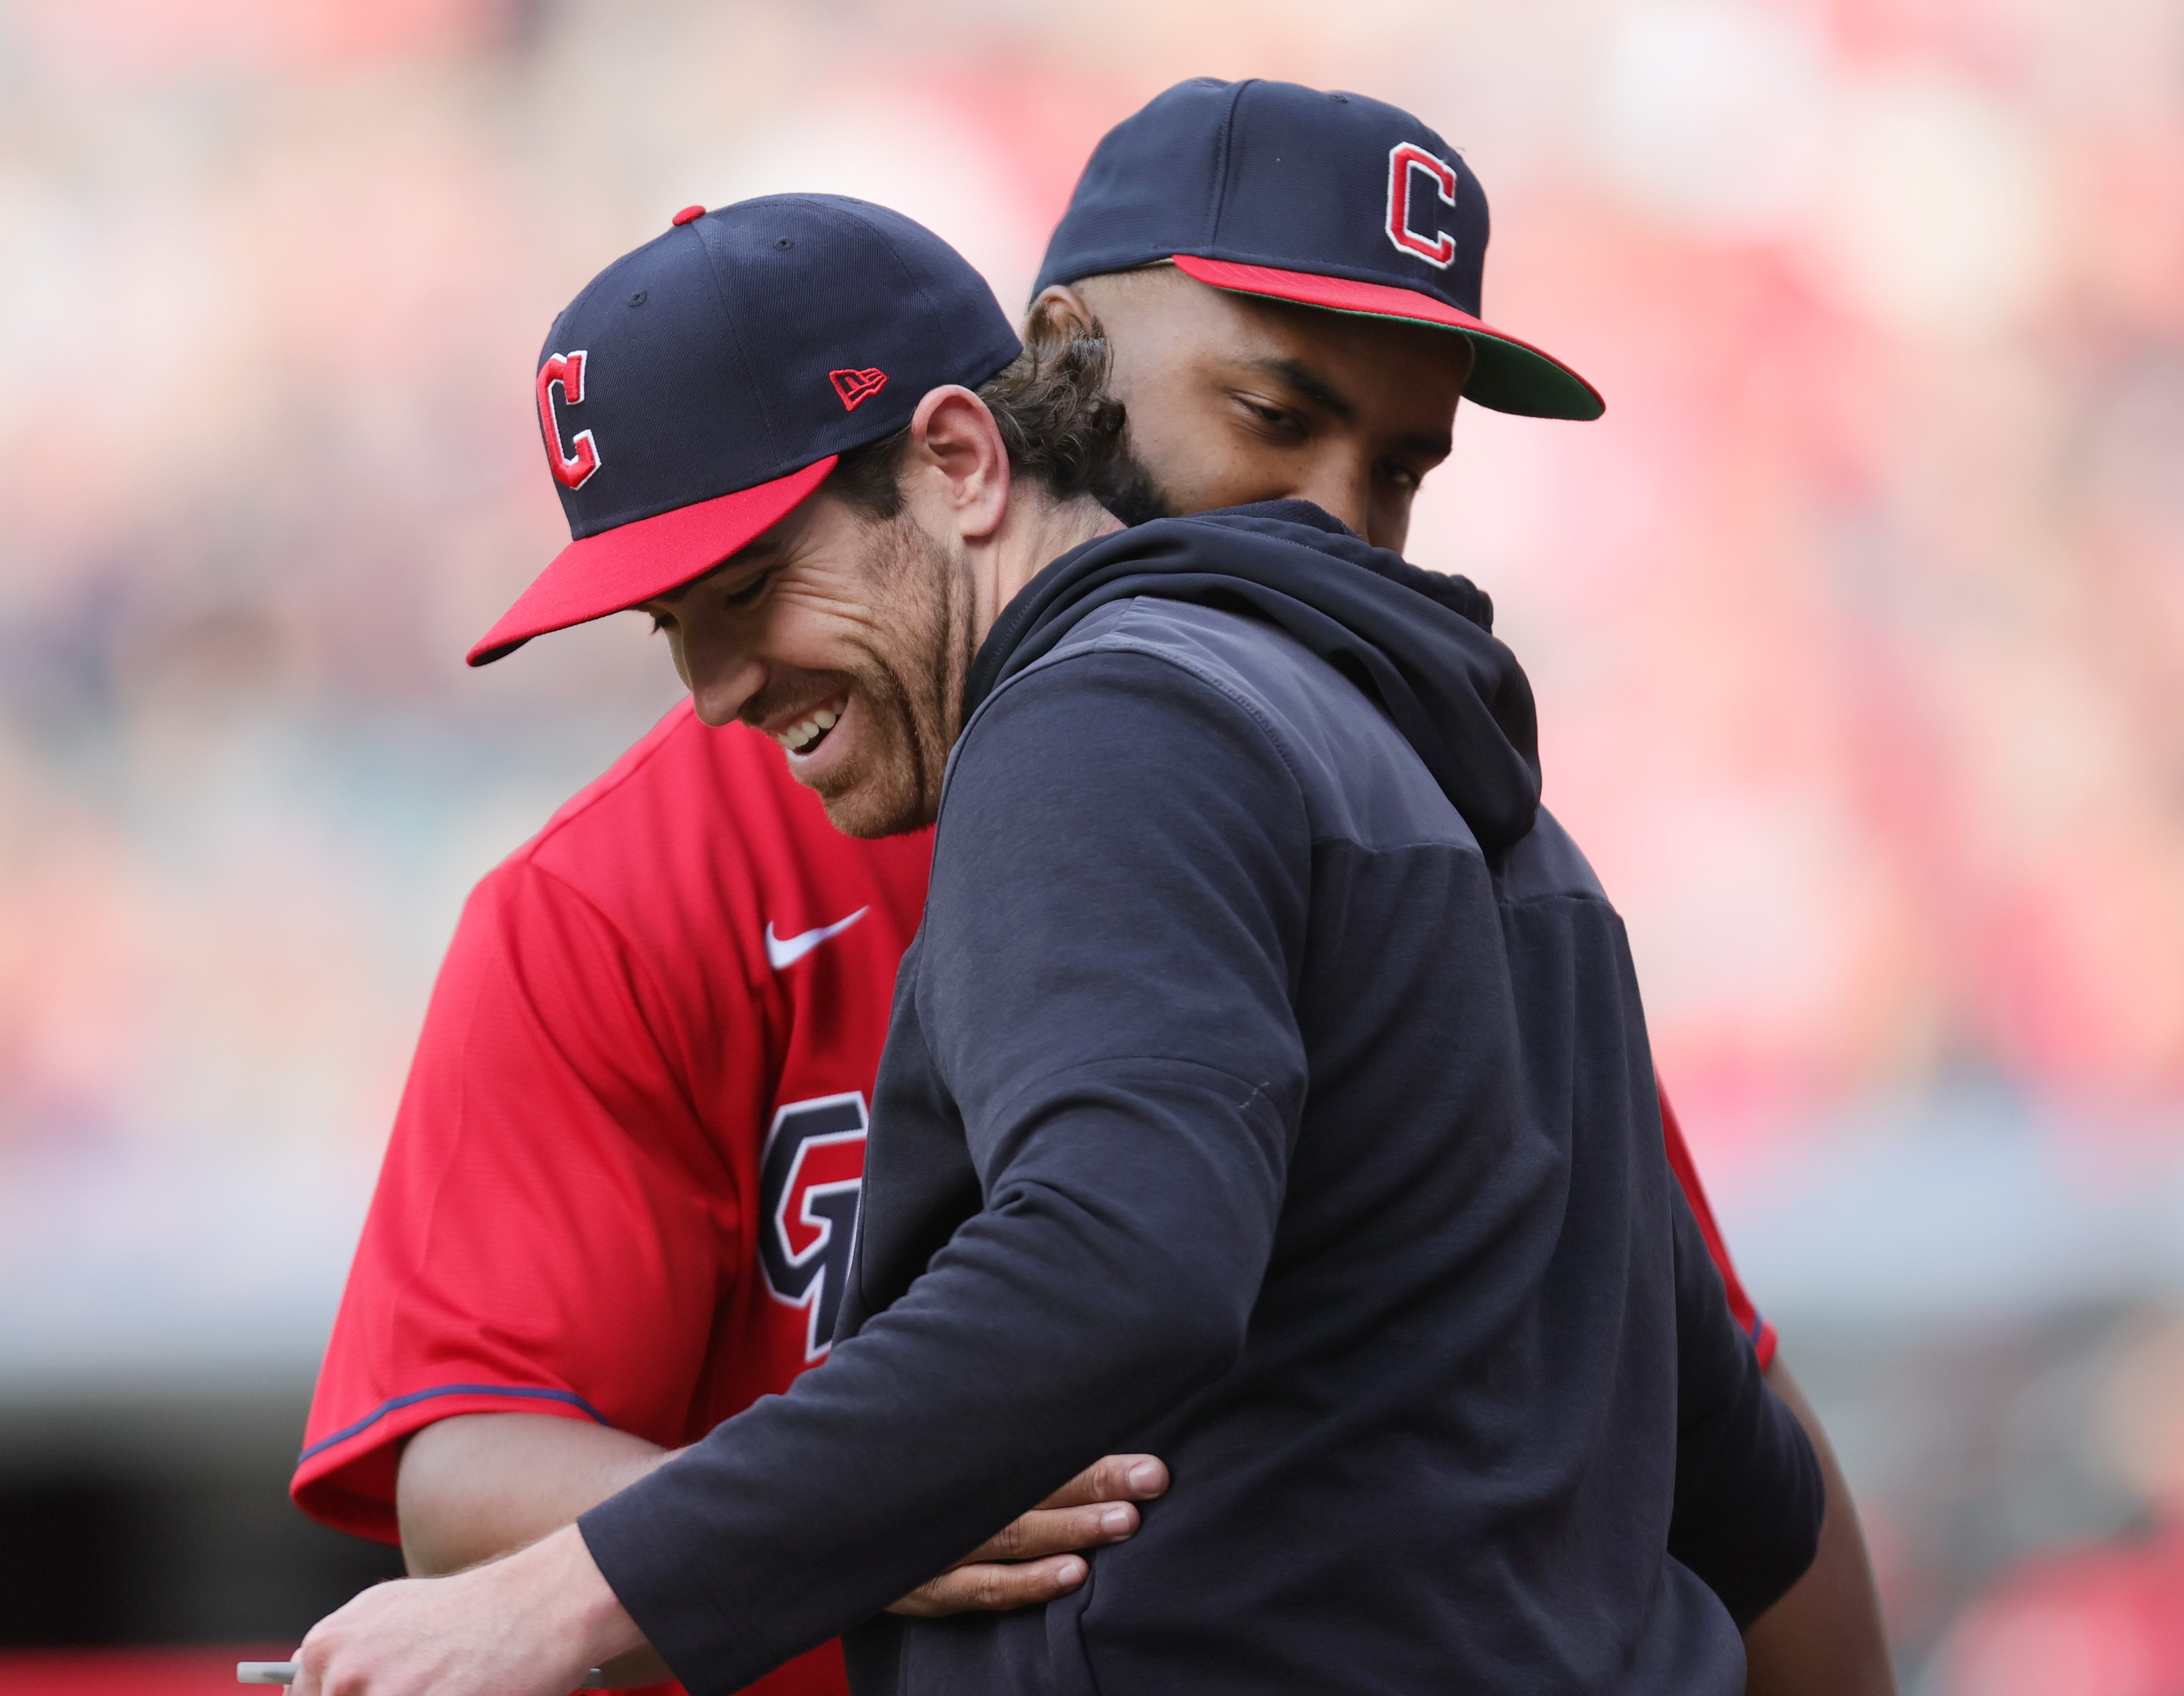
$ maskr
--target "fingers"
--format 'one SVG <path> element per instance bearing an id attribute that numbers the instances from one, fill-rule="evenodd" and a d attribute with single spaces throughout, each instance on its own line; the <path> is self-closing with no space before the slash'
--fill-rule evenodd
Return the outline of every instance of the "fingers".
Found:
<path id="1" fill-rule="evenodd" d="M 1170 1477 L 1164 1464 L 1155 1455 L 1129 1454 L 1105 1457 L 975 1549 L 954 1568 L 898 1601 L 889 1612 L 930 1618 L 969 1611 L 1005 1611 L 1047 1603 L 1079 1587 L 1089 1569 L 1077 1553 L 1122 1541 L 1136 1532 L 1141 1520 L 1134 1503 L 1156 1498 L 1167 1490 Z"/>
<path id="2" fill-rule="evenodd" d="M 935 1618 L 971 1611 L 1007 1611 L 1050 1602 L 1080 1587 L 1089 1569 L 1081 1555 L 1066 1554 L 1018 1563 L 978 1562 L 956 1567 L 899 1600 L 887 1611 L 914 1617 Z"/>
<path id="3" fill-rule="evenodd" d="M 1170 1482 L 1167 1467 L 1157 1457 L 1146 1454 L 1107 1455 L 1077 1476 L 1039 1504 L 1042 1509 L 1059 1509 L 1095 1504 L 1150 1500 L 1165 1492 Z"/>
<path id="4" fill-rule="evenodd" d="M 1022 1515 L 964 1557 L 958 1565 L 998 1560 L 1019 1561 L 1096 1547 L 1122 1540 L 1136 1531 L 1140 1520 L 1133 1502 L 1154 1498 L 1167 1488 L 1168 1476 L 1164 1463 L 1150 1455 L 1109 1456 L 1078 1475 L 1037 1508 Z"/>
<path id="5" fill-rule="evenodd" d="M 1024 1560 L 1095 1548 L 1125 1539 L 1137 1531 L 1140 1520 L 1138 1509 L 1129 1503 L 1107 1502 L 1075 1508 L 1034 1509 L 1021 1516 L 965 1557 L 958 1566 L 983 1562 Z"/>

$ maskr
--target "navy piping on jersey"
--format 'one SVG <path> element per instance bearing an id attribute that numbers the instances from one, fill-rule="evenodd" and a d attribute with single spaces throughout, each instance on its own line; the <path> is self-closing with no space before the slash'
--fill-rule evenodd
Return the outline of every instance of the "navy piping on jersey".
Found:
<path id="1" fill-rule="evenodd" d="M 1751 1323 L 1746 1329 L 1748 1336 L 1756 1349 L 1759 1344 L 1765 1328 L 1764 1316 L 1755 1308 Z"/>
<path id="2" fill-rule="evenodd" d="M 556 1401 L 577 1408 L 599 1424 L 610 1426 L 610 1422 L 584 1398 L 571 1392 L 543 1387 L 467 1384 L 455 1384 L 429 1388 L 392 1398 L 361 1419 L 303 1450 L 298 1464 L 328 1448 L 356 1436 L 393 1411 L 426 1399 L 453 1395 L 486 1395 Z"/>

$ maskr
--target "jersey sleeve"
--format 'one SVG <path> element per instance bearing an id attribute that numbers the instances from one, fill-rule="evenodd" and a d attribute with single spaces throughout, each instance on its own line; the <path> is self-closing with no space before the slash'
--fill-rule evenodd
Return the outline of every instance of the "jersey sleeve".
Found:
<path id="1" fill-rule="evenodd" d="M 1721 1281 L 1732 1316 L 1752 1344 L 1763 1373 L 1772 1365 L 1777 1346 L 1776 1329 L 1760 1314 L 1742 1285 L 1713 1215 L 1673 1107 L 1657 1075 L 1657 1090 L 1668 1159 Z"/>
<path id="2" fill-rule="evenodd" d="M 682 1441 L 716 1328 L 716 1313 L 745 1247 L 733 1181 L 691 1099 L 688 1050 L 671 1010 L 619 932 L 578 890 L 525 860 L 500 868 L 470 898 L 439 976 L 320 1375 L 291 1494 L 306 1514 L 348 1532 L 395 1542 L 394 1480 L 400 1438 L 437 1419 L 471 1412 L 521 1412 L 598 1421 L 669 1446 Z M 713 1034 L 733 1068 L 736 1046 L 757 1040 L 748 1029 Z"/>

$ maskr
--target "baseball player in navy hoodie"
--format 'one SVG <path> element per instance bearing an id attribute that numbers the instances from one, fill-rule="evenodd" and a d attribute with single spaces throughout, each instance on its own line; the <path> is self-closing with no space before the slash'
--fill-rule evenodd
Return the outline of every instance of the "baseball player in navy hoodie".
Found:
<path id="1" fill-rule="evenodd" d="M 1415 493 L 1449 453 L 1456 398 L 1505 412 L 1581 420 L 1598 416 L 1602 403 L 1585 384 L 1514 382 L 1512 365 L 1468 356 L 1503 338 L 1478 321 L 1488 216 L 1484 193 L 1458 151 L 1409 114 L 1366 97 L 1272 81 L 1199 79 L 1173 86 L 1109 132 L 1092 156 L 1040 266 L 1029 334 L 1097 333 L 1112 349 L 1112 390 L 1128 408 L 1128 449 L 1102 501 L 1128 522 L 1272 499 L 1308 498 L 1377 545 L 1403 551 Z M 1743 1290 L 1664 1091 L 1660 1106 L 1672 1166 L 1707 1234 L 1735 1314 L 1752 1340 L 1769 1382 L 1797 1413 L 1814 1443 L 1829 1488 L 1820 1549 L 1806 1576 L 1746 1633 L 1752 1696 L 1892 1696 L 1895 1687 L 1876 1587 L 1850 1488 L 1767 1323 Z"/>
<path id="2" fill-rule="evenodd" d="M 299 1688 L 351 1696 L 565 1691 L 585 1667 L 649 1638 L 694 1692 L 724 1692 L 838 1631 L 862 1690 L 1738 1690 L 1745 1672 L 1738 1632 L 1810 1559 L 1822 1492 L 1810 1446 L 1764 1384 L 1665 1159 L 1641 1014 L 1621 928 L 1574 846 L 1540 808 L 1529 691 L 1468 585 L 1416 571 L 1301 501 L 1121 527 L 1090 496 L 1120 429 L 1089 354 L 994 368 L 1006 322 L 961 262 L 915 225 L 859 204 L 802 196 L 749 203 L 694 220 L 612 266 L 563 315 L 555 339 L 585 353 L 599 487 L 572 549 L 488 639 L 500 646 L 636 602 L 663 621 L 702 717 L 772 733 L 841 828 L 878 835 L 939 820 L 929 908 L 902 974 L 878 1095 L 855 1262 L 832 1359 L 562 1531 L 492 1566 L 368 1592 L 306 1640 Z M 1015 1615 L 909 1621 L 877 1612 L 1099 1454 L 1132 1445 L 1167 1456 L 1178 1487 L 1063 1601 Z M 1481 326 L 1477 358 L 1491 381 L 1574 384 L 1561 366 Z M 919 395 L 907 428 L 875 444 L 843 421 L 878 378 Z"/>

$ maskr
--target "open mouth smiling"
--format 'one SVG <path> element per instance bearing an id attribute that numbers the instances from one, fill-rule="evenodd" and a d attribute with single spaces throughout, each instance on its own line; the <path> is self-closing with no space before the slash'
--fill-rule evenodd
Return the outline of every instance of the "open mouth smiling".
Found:
<path id="1" fill-rule="evenodd" d="M 846 694 L 828 700 L 807 711 L 788 725 L 769 733 L 791 756 L 809 756 L 819 748 L 846 710 L 848 700 Z"/>

